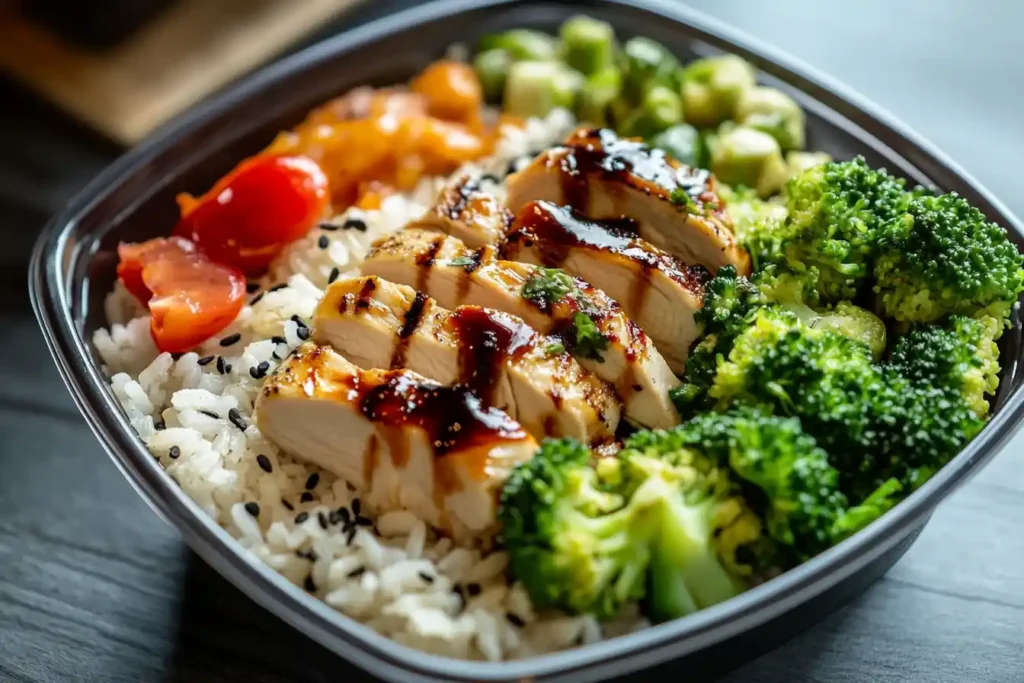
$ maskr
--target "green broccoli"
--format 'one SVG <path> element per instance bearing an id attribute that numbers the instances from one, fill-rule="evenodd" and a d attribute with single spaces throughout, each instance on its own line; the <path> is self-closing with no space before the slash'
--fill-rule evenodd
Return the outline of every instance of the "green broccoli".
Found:
<path id="1" fill-rule="evenodd" d="M 1024 272 L 1021 254 L 1000 226 L 988 221 L 982 213 L 956 194 L 933 196 L 918 192 L 901 218 L 888 221 L 878 240 L 878 255 L 874 270 L 879 307 L 885 314 L 901 322 L 935 322 L 950 314 L 974 316 L 989 315 L 1001 320 L 1006 319 L 1024 285 Z"/>
<path id="2" fill-rule="evenodd" d="M 802 428 L 799 419 L 769 415 L 758 409 L 741 408 L 724 413 L 704 413 L 678 428 L 688 446 L 698 448 L 724 466 L 728 466 L 735 476 L 759 489 L 766 499 L 765 521 L 769 535 L 780 544 L 791 549 L 798 561 L 803 561 L 834 545 L 868 524 L 894 505 L 901 487 L 897 481 L 887 482 L 874 498 L 857 506 L 851 506 L 846 496 L 839 488 L 840 474 L 829 462 L 828 456 Z"/>
<path id="3" fill-rule="evenodd" d="M 731 597 L 742 590 L 743 566 L 737 558 L 738 548 L 761 539 L 760 521 L 733 492 L 726 472 L 698 453 L 681 447 L 677 438 L 666 432 L 638 432 L 618 455 L 595 459 L 586 447 L 571 439 L 547 440 L 533 459 L 516 467 L 503 487 L 498 513 L 513 573 L 521 581 L 538 608 L 559 608 L 574 613 L 589 613 L 603 619 L 615 616 L 626 602 L 644 599 L 650 617 L 658 621 L 676 618 Z"/>
<path id="4" fill-rule="evenodd" d="M 734 267 L 727 266 L 720 269 L 714 278 L 706 284 L 703 307 L 695 314 L 696 322 L 703 327 L 703 335 L 690 351 L 681 385 L 671 390 L 670 396 L 682 415 L 688 415 L 706 406 L 706 393 L 714 378 L 719 358 L 728 355 L 735 337 L 745 330 L 757 309 L 764 304 L 765 300 L 760 290 L 745 278 L 738 276 Z"/>
<path id="5" fill-rule="evenodd" d="M 994 340 L 1001 330 L 1001 323 L 993 317 L 974 319 L 961 316 L 952 316 L 944 327 L 932 325 L 920 325 L 898 339 L 887 363 L 901 375 L 913 381 L 923 381 L 934 385 L 960 389 L 966 402 L 979 417 L 985 416 L 990 408 L 984 396 L 995 393 L 999 380 L 998 347 Z"/>
<path id="6" fill-rule="evenodd" d="M 739 404 L 762 406 L 772 413 L 799 417 L 804 430 L 816 439 L 840 474 L 840 488 L 852 500 L 862 500 L 892 477 L 907 489 L 912 491 L 961 449 L 983 425 L 960 390 L 902 376 L 897 367 L 880 367 L 872 362 L 870 347 L 829 330 L 812 328 L 802 323 L 796 315 L 781 308 L 769 307 L 759 310 L 749 328 L 735 339 L 730 355 L 719 363 L 708 396 L 721 411 Z"/>
<path id="7" fill-rule="evenodd" d="M 589 449 L 573 439 L 546 440 L 532 459 L 514 469 L 502 489 L 498 514 L 503 527 L 502 536 L 509 553 L 512 572 L 523 583 L 537 608 L 554 607 L 577 613 L 591 613 L 600 618 L 614 617 L 625 603 L 639 599 L 644 595 L 646 574 L 650 558 L 650 540 L 657 526 L 651 502 L 642 498 L 627 499 L 601 478 L 593 466 Z"/>
<path id="8" fill-rule="evenodd" d="M 781 201 L 761 199 L 754 190 L 743 186 L 735 188 L 722 184 L 719 188 L 718 193 L 724 204 L 725 210 L 732 222 L 735 236 L 739 242 L 744 243 L 753 232 L 759 229 L 771 229 L 770 224 L 774 221 L 783 221 L 786 216 L 786 207 Z"/>
<path id="9" fill-rule="evenodd" d="M 893 177 L 884 171 L 869 168 L 862 157 L 850 161 L 828 163 L 810 168 L 788 181 L 786 188 L 787 218 L 753 232 L 745 243 L 758 269 L 775 264 L 779 275 L 790 273 L 799 279 L 809 278 L 811 282 L 809 303 L 813 305 L 852 299 L 863 287 L 870 273 L 878 235 L 882 227 L 904 212 L 908 196 L 904 191 L 904 181 Z"/>

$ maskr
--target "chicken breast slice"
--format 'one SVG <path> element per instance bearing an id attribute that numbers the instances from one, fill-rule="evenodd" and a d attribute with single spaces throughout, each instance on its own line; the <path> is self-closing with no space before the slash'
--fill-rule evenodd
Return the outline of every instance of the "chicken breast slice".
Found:
<path id="1" fill-rule="evenodd" d="M 565 345 L 583 367 L 613 387 L 624 405 L 623 414 L 634 425 L 653 428 L 669 428 L 679 423 L 679 416 L 668 397 L 668 391 L 679 384 L 666 361 L 639 327 L 626 317 L 621 307 L 603 292 L 578 278 L 570 278 L 569 291 L 552 301 L 539 301 L 522 296 L 527 281 L 544 274 L 544 270 L 535 265 L 498 259 L 494 249 L 486 246 L 473 251 L 453 237 L 410 228 L 381 239 L 370 251 L 361 267 L 362 273 L 414 287 L 417 292 L 433 298 L 440 306 L 451 309 L 461 305 L 476 305 L 510 313 L 541 333 L 565 337 L 571 342 L 576 316 L 582 304 L 608 344 L 595 358 L 578 352 L 570 342 Z"/>
<path id="2" fill-rule="evenodd" d="M 713 272 L 725 265 L 734 265 L 740 274 L 747 275 L 751 269 L 750 255 L 737 242 L 717 190 L 717 181 L 709 171 L 685 166 L 637 140 L 620 138 L 610 129 L 581 128 L 569 137 L 566 142 L 539 155 L 525 169 L 507 178 L 507 207 L 516 214 L 528 203 L 539 200 L 570 206 L 593 219 L 615 219 L 626 216 L 635 220 L 639 236 L 655 246 L 692 264 L 701 264 Z"/>
<path id="3" fill-rule="evenodd" d="M 582 368 L 567 352 L 559 339 L 539 334 L 514 315 L 476 306 L 461 306 L 449 312 L 420 291 L 372 276 L 335 281 L 326 291 L 314 314 L 314 341 L 331 346 L 360 368 L 406 368 L 446 385 L 460 384 L 469 388 L 487 404 L 503 410 L 537 438 L 570 436 L 593 445 L 613 440 L 620 416 L 620 403 L 610 387 Z"/>
<path id="4" fill-rule="evenodd" d="M 509 472 L 516 464 L 532 458 L 538 446 L 534 438 L 500 409 L 486 407 L 468 389 L 447 387 L 407 370 L 361 370 L 331 349 L 308 341 L 283 363 L 264 383 L 255 406 L 255 421 L 261 432 L 287 453 L 340 476 L 363 492 L 362 499 L 373 511 L 409 510 L 433 526 L 462 540 L 490 532 L 495 527 L 497 494 Z"/>
<path id="5" fill-rule="evenodd" d="M 458 238 L 471 248 L 478 248 L 488 244 L 495 245 L 500 243 L 513 216 L 495 195 L 482 189 L 481 180 L 469 175 L 461 175 L 441 189 L 434 205 L 421 217 L 408 226 L 446 233 Z"/>
<path id="6" fill-rule="evenodd" d="M 640 326 L 676 373 L 683 372 L 690 347 L 701 332 L 694 316 L 703 304 L 703 289 L 710 275 L 702 266 L 689 266 L 638 238 L 627 220 L 601 222 L 589 220 L 567 207 L 541 201 L 529 203 L 520 210 L 510 230 L 505 247 L 505 255 L 511 259 L 564 270 L 585 280 L 619 302 L 628 317 Z"/>

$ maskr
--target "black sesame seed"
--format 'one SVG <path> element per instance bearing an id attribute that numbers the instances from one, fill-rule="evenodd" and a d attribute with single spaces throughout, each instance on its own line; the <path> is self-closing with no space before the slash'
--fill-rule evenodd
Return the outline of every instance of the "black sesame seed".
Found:
<path id="1" fill-rule="evenodd" d="M 247 293 L 251 294 L 259 290 L 260 286 L 258 282 L 247 282 L 246 289 Z"/>
<path id="2" fill-rule="evenodd" d="M 284 337 L 280 336 L 273 336 L 272 338 L 271 336 L 271 341 L 276 344 L 285 344 L 288 342 L 287 341 Z"/>
<path id="3" fill-rule="evenodd" d="M 197 411 L 213 419 L 220 419 L 220 416 L 218 414 L 208 410 L 202 410 Z"/>
<path id="4" fill-rule="evenodd" d="M 287 510 L 292 511 L 294 510 L 294 506 L 285 499 L 283 497 L 281 500 L 282 505 L 287 509 Z"/>
<path id="5" fill-rule="evenodd" d="M 241 431 L 245 431 L 249 424 L 236 408 L 232 408 L 229 410 L 228 417 L 229 421 Z"/>
<path id="6" fill-rule="evenodd" d="M 329 238 L 325 235 L 320 235 L 317 242 L 317 246 L 321 249 L 327 249 L 330 243 Z"/>
<path id="7" fill-rule="evenodd" d="M 316 592 L 316 585 L 313 579 L 311 574 L 305 578 L 304 583 L 304 589 L 308 592 L 312 593 Z"/>
<path id="8" fill-rule="evenodd" d="M 357 516 L 361 513 L 361 502 L 359 498 L 354 498 L 351 504 L 351 509 L 353 514 Z"/>
<path id="9" fill-rule="evenodd" d="M 226 370 L 226 364 L 222 356 L 217 356 L 216 367 L 220 374 L 225 374 Z"/>
<path id="10" fill-rule="evenodd" d="M 309 475 L 305 483 L 306 490 L 311 490 L 315 489 L 319 482 L 320 476 L 318 472 L 314 472 Z"/>
<path id="11" fill-rule="evenodd" d="M 164 420 L 157 420 L 154 424 L 154 429 L 158 431 L 163 430 L 166 428 L 166 424 Z"/>
<path id="12" fill-rule="evenodd" d="M 260 514 L 260 507 L 258 503 L 251 501 L 244 504 L 244 508 L 251 516 L 256 517 Z"/>
<path id="13" fill-rule="evenodd" d="M 211 355 L 197 359 L 197 364 L 200 366 L 205 366 L 214 360 L 215 356 Z"/>
<path id="14" fill-rule="evenodd" d="M 261 292 L 255 296 L 250 302 L 249 304 L 250 306 L 254 306 L 260 301 L 261 301 L 265 294 L 265 292 Z"/>
<path id="15" fill-rule="evenodd" d="M 238 342 L 241 338 L 241 333 L 235 333 L 225 337 L 220 340 L 219 345 L 222 347 L 227 347 L 233 345 Z"/>
<path id="16" fill-rule="evenodd" d="M 310 331 L 308 327 L 299 327 L 296 332 L 296 334 L 300 339 L 304 341 L 309 339 L 310 335 Z"/>
<path id="17" fill-rule="evenodd" d="M 288 287 L 288 283 L 287 282 L 281 283 L 273 286 L 266 291 L 268 292 L 275 292 Z"/>
<path id="18" fill-rule="evenodd" d="M 312 493 L 308 491 L 304 491 L 300 497 L 300 502 L 305 503 L 312 502 L 314 498 Z"/>
<path id="19" fill-rule="evenodd" d="M 512 625 L 518 628 L 525 626 L 525 621 L 521 617 L 509 611 L 506 615 L 506 620 Z"/>
<path id="20" fill-rule="evenodd" d="M 229 363 L 225 363 L 224 366 L 224 374 L 230 374 L 232 370 L 232 365 Z"/>
<path id="21" fill-rule="evenodd" d="M 342 228 L 348 230 L 356 230 L 360 232 L 366 232 L 367 228 L 366 222 L 364 220 L 357 218 L 347 218 L 342 227 Z"/>
<path id="22" fill-rule="evenodd" d="M 170 447 L 168 454 L 169 458 L 173 460 L 180 457 L 181 452 L 179 447 L 175 445 Z"/>
<path id="23" fill-rule="evenodd" d="M 335 282 L 340 275 L 340 271 L 337 267 L 333 267 L 329 275 L 328 284 Z"/>
<path id="24" fill-rule="evenodd" d="M 347 525 L 350 523 L 351 519 L 349 510 L 345 507 L 340 507 L 336 512 L 338 516 L 343 523 Z"/>
<path id="25" fill-rule="evenodd" d="M 353 578 L 357 578 L 366 572 L 366 567 L 360 566 L 356 568 L 347 573 L 346 577 L 351 579 Z"/>
<path id="26" fill-rule="evenodd" d="M 329 521 L 326 514 L 322 510 L 317 515 L 318 522 L 320 526 L 323 530 L 327 530 L 329 526 Z"/>
<path id="27" fill-rule="evenodd" d="M 303 511 L 296 515 L 294 522 L 296 525 L 300 525 L 307 521 L 309 517 L 309 512 Z"/>
<path id="28" fill-rule="evenodd" d="M 255 379 L 261 379 L 265 377 L 269 369 L 270 365 L 268 361 L 262 361 L 256 366 L 250 367 L 250 375 Z"/>
<path id="29" fill-rule="evenodd" d="M 346 545 L 350 547 L 353 542 L 356 535 L 357 528 L 353 526 L 348 529 L 346 540 Z"/>
<path id="30" fill-rule="evenodd" d="M 267 473 L 271 473 L 273 469 L 271 462 L 267 456 L 263 454 L 257 454 L 256 459 L 257 463 L 262 470 Z"/>
<path id="31" fill-rule="evenodd" d="M 472 596 L 476 596 L 480 594 L 482 589 L 479 583 L 471 582 L 466 585 L 466 591 L 468 595 Z"/>
<path id="32" fill-rule="evenodd" d="M 425 583 L 430 584 L 434 583 L 435 577 L 431 574 L 425 571 L 419 571 L 418 574 L 419 578 L 425 582 Z"/>
<path id="33" fill-rule="evenodd" d="M 373 525 L 373 521 L 366 517 L 360 516 L 355 518 L 355 524 L 362 526 L 370 527 Z"/>
<path id="34" fill-rule="evenodd" d="M 340 516 L 337 511 L 331 511 L 328 516 L 328 521 L 331 526 L 339 524 L 341 520 Z"/>
<path id="35" fill-rule="evenodd" d="M 328 222 L 323 222 L 319 224 L 319 229 L 326 231 L 335 231 L 339 229 L 339 226 Z"/>
<path id="36" fill-rule="evenodd" d="M 299 328 L 307 327 L 307 324 L 303 321 L 301 317 L 296 314 L 289 319 L 296 323 Z"/>

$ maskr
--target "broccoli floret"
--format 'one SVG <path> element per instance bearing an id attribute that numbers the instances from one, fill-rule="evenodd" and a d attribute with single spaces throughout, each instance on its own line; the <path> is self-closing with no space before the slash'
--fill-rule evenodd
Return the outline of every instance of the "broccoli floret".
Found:
<path id="1" fill-rule="evenodd" d="M 720 184 L 718 192 L 719 196 L 732 223 L 735 236 L 739 242 L 744 243 L 753 232 L 775 221 L 783 221 L 786 216 L 786 208 L 783 202 L 774 199 L 764 200 L 759 197 L 755 191 L 744 186 L 733 188 L 724 184 Z"/>
<path id="2" fill-rule="evenodd" d="M 682 414 L 687 415 L 704 406 L 706 392 L 714 377 L 719 357 L 727 355 L 731 349 L 734 338 L 745 330 L 757 309 L 766 302 L 760 290 L 745 278 L 738 276 L 734 267 L 725 266 L 707 283 L 702 308 L 695 313 L 695 319 L 703 329 L 703 335 L 690 351 L 682 384 L 670 391 L 670 396 Z"/>
<path id="3" fill-rule="evenodd" d="M 617 455 L 594 459 L 588 448 L 571 439 L 547 440 L 533 459 L 516 467 L 503 487 L 499 508 L 504 544 L 509 553 L 512 572 L 523 583 L 537 608 L 559 608 L 574 613 L 590 613 L 603 620 L 617 615 L 626 602 L 643 599 L 653 620 L 672 619 L 732 597 L 743 589 L 744 565 L 736 558 L 740 547 L 761 540 L 760 521 L 734 492 L 725 470 L 695 451 L 684 448 L 668 432 L 638 432 Z"/>
<path id="4" fill-rule="evenodd" d="M 834 332 L 807 327 L 792 312 L 768 307 L 759 311 L 750 327 L 736 339 L 729 357 L 720 363 L 708 395 L 722 411 L 738 404 L 761 406 L 772 413 L 799 417 L 804 430 L 815 438 L 828 454 L 831 464 L 840 472 L 840 489 L 853 501 L 861 500 L 892 477 L 911 491 L 948 461 L 983 425 L 958 389 L 905 378 L 894 368 L 881 368 L 873 363 L 869 347 Z"/>
<path id="5" fill-rule="evenodd" d="M 976 319 L 953 315 L 943 327 L 932 325 L 919 325 L 897 340 L 890 357 L 889 365 L 902 376 L 912 381 L 923 381 L 933 385 L 959 389 L 965 401 L 979 417 L 985 416 L 990 408 L 984 396 L 995 393 L 999 380 L 998 347 L 994 340 L 1001 330 L 1001 322 L 991 317 Z"/>
<path id="6" fill-rule="evenodd" d="M 591 453 L 587 447 L 572 439 L 546 440 L 531 460 L 515 468 L 502 489 L 498 514 L 503 528 L 503 541 L 509 552 L 512 573 L 523 583 L 537 608 L 558 608 L 577 613 L 591 613 L 600 618 L 609 618 L 617 614 L 624 604 L 642 597 L 650 554 L 650 537 L 654 533 L 656 516 L 648 512 L 649 502 L 624 497 L 600 477 L 591 462 Z"/>
<path id="7" fill-rule="evenodd" d="M 667 481 L 676 493 L 663 499 L 660 530 L 653 537 L 646 604 L 648 615 L 655 621 L 669 620 L 723 601 L 739 593 L 744 588 L 740 577 L 750 575 L 752 568 L 740 559 L 741 550 L 757 547 L 762 535 L 761 522 L 735 491 L 726 471 L 697 450 L 685 447 L 680 434 L 674 431 L 651 430 L 638 432 L 627 440 L 618 460 L 623 486 L 634 499 L 642 495 L 650 496 L 653 481 L 659 482 L 659 491 Z"/>
<path id="8" fill-rule="evenodd" d="M 904 191 L 904 182 L 883 171 L 869 168 L 862 157 L 851 161 L 826 163 L 806 170 L 788 181 L 786 188 L 787 219 L 766 225 L 750 234 L 745 243 L 758 269 L 775 263 L 779 271 L 810 277 L 814 283 L 813 296 L 807 300 L 811 305 L 853 299 L 862 288 L 870 274 L 875 246 L 880 229 L 905 211 L 908 196 Z"/>
<path id="9" fill-rule="evenodd" d="M 878 239 L 878 256 L 874 269 L 879 307 L 885 314 L 901 322 L 935 322 L 950 314 L 974 316 L 989 315 L 1001 320 L 1007 318 L 1013 304 L 1024 287 L 1024 272 L 1021 254 L 1000 226 L 988 221 L 982 213 L 956 194 L 933 196 L 918 194 L 898 220 L 890 220 Z"/>
<path id="10" fill-rule="evenodd" d="M 774 540 L 791 549 L 798 561 L 803 561 L 825 550 L 871 522 L 892 506 L 901 488 L 896 480 L 886 484 L 885 492 L 853 508 L 839 487 L 840 476 L 814 438 L 804 432 L 798 419 L 770 415 L 759 410 L 739 408 L 725 413 L 705 413 L 679 428 L 687 444 L 703 452 L 729 468 L 736 477 L 758 488 L 766 497 L 765 516 L 767 530 Z"/>

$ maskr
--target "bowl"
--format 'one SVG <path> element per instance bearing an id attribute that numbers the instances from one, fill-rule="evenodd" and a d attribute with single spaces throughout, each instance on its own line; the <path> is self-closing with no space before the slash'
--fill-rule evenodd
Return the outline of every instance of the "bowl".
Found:
<path id="1" fill-rule="evenodd" d="M 883 166 L 915 183 L 961 194 L 990 218 L 1005 227 L 1018 247 L 1024 247 L 1024 227 L 996 199 L 936 149 L 885 113 L 842 86 L 722 24 L 675 3 L 592 0 L 586 3 L 492 0 L 440 0 L 380 20 L 332 38 L 261 71 L 212 100 L 198 106 L 115 162 L 66 206 L 39 237 L 30 268 L 31 299 L 49 348 L 85 419 L 123 474 L 155 511 L 175 527 L 202 558 L 261 605 L 334 652 L 380 678 L 396 681 L 597 681 L 662 665 L 708 675 L 746 662 L 838 608 L 883 574 L 911 545 L 936 506 L 991 459 L 1016 429 L 1024 406 L 1021 388 L 1022 330 L 1016 306 L 1011 328 L 1000 341 L 1003 367 L 991 418 L 982 432 L 936 476 L 867 529 L 778 578 L 695 615 L 607 641 L 533 659 L 500 663 L 462 661 L 426 654 L 395 643 L 335 611 L 253 559 L 193 503 L 148 453 L 116 401 L 89 339 L 103 323 L 103 298 L 114 282 L 118 240 L 138 241 L 168 233 L 177 218 L 176 192 L 201 193 L 242 158 L 260 150 L 280 130 L 298 123 L 312 107 L 357 85 L 402 82 L 456 41 L 471 42 L 484 33 L 520 25 L 551 30 L 571 15 L 582 11 L 613 24 L 621 36 L 647 35 L 666 44 L 683 59 L 724 51 L 747 57 L 759 70 L 761 82 L 787 90 L 807 112 L 808 146 L 845 159 L 861 153 L 872 166 Z"/>

